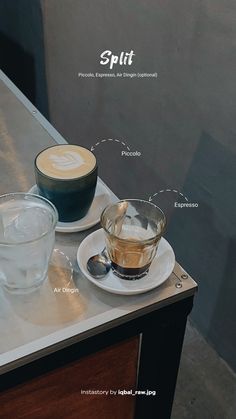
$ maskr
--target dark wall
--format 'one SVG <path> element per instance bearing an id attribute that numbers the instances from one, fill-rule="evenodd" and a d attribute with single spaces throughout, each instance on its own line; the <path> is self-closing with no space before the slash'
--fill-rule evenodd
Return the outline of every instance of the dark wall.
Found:
<path id="1" fill-rule="evenodd" d="M 47 117 L 48 115 L 47 90 L 45 68 L 43 30 L 42 14 L 40 0 L 0 0 L 0 67 L 17 86 L 40 111 Z"/>

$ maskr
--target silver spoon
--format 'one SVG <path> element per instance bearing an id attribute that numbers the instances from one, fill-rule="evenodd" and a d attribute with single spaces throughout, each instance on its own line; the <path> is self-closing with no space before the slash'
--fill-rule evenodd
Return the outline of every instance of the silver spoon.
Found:
<path id="1" fill-rule="evenodd" d="M 93 277 L 97 279 L 101 279 L 105 276 L 107 275 L 111 268 L 111 262 L 109 259 L 106 248 L 104 248 L 101 253 L 95 255 L 89 258 L 87 262 L 87 268 L 89 272 Z M 112 233 L 117 235 L 120 233 L 122 226 L 123 221 L 127 211 L 128 206 L 127 202 L 123 202 L 121 207 L 120 205 L 120 212 L 121 212 L 117 218 L 112 229 Z"/>
<path id="2" fill-rule="evenodd" d="M 108 257 L 107 253 L 106 248 L 104 248 L 101 253 L 95 255 L 89 258 L 87 262 L 87 268 L 89 272 L 94 278 L 99 279 L 100 279 L 107 275 L 111 268 L 111 263 Z"/>

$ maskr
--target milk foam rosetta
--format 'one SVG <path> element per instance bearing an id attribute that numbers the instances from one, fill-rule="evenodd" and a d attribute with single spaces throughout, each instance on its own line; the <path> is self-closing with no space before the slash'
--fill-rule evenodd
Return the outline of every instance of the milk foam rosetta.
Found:
<path id="1" fill-rule="evenodd" d="M 94 155 L 88 150 L 80 146 L 67 144 L 69 145 L 62 145 L 54 146 L 44 150 L 38 156 L 36 160 L 36 165 L 39 170 L 46 175 L 53 178 L 62 179 L 72 179 L 76 178 L 81 177 L 89 173 L 95 168 L 96 164 L 96 159 Z"/>

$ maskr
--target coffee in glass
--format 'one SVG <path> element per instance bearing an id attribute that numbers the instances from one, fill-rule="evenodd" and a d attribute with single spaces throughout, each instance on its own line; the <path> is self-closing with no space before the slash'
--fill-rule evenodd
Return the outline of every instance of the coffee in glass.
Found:
<path id="1" fill-rule="evenodd" d="M 162 210 L 152 203 L 143 200 L 133 199 L 127 199 L 108 206 L 103 212 L 101 216 L 101 224 L 104 230 L 107 253 L 111 261 L 111 264 L 114 274 L 124 279 L 138 279 L 146 275 L 153 260 L 156 254 L 158 245 L 166 225 L 166 219 Z"/>

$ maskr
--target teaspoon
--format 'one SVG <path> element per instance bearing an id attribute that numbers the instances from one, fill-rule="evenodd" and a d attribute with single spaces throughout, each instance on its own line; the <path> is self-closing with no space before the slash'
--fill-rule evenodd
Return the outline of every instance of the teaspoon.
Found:
<path id="1" fill-rule="evenodd" d="M 105 276 L 107 275 L 111 268 L 111 263 L 108 256 L 106 249 L 107 248 L 104 248 L 101 253 L 95 255 L 89 258 L 87 262 L 87 268 L 89 272 L 93 277 L 97 279 L 101 279 Z M 122 228 L 123 221 L 125 217 L 127 211 L 128 205 L 128 203 L 124 201 L 120 206 L 119 211 L 119 213 L 112 228 L 112 234 L 114 234 L 119 235 Z"/>
<path id="2" fill-rule="evenodd" d="M 97 279 L 101 279 L 105 276 L 107 275 L 111 268 L 111 263 L 108 257 L 106 250 L 106 248 L 104 248 L 101 253 L 95 255 L 89 258 L 87 262 L 87 268 L 89 272 L 93 277 Z"/>

